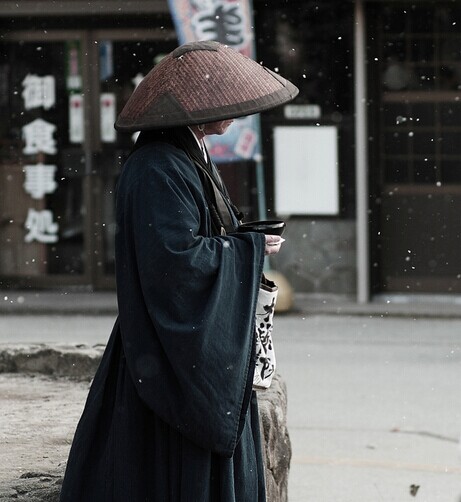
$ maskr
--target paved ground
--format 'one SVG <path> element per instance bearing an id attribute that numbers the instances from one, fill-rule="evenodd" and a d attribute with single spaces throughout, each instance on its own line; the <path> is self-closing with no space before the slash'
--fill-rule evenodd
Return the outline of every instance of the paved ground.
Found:
<path id="1" fill-rule="evenodd" d="M 415 500 L 411 494 L 419 487 L 416 500 L 428 502 L 459 502 L 461 498 L 461 460 L 458 443 L 461 426 L 461 322 L 456 320 L 416 320 L 405 318 L 328 317 L 320 316 L 302 319 L 293 317 L 278 320 L 278 348 L 279 367 L 288 385 L 289 427 L 293 448 L 290 488 L 290 502 L 381 502 Z"/>
<path id="2" fill-rule="evenodd" d="M 0 438 L 0 496 L 2 484 L 31 472 L 46 473 L 56 471 L 56 458 L 63 462 L 67 456 L 76 423 L 80 415 L 83 402 L 87 393 L 88 383 L 72 382 L 66 379 L 54 379 L 44 376 L 26 376 L 22 374 L 1 374 L 0 379 Z"/>
<path id="3" fill-rule="evenodd" d="M 461 427 L 461 319 L 441 319 L 405 317 L 382 317 L 378 315 L 296 315 L 277 316 L 275 338 L 279 370 L 287 383 L 289 396 L 289 427 L 293 448 L 293 457 L 290 478 L 290 502 L 402 502 L 414 500 L 428 502 L 461 502 L 461 459 L 458 443 Z M 0 475 L 13 468 L 20 472 L 47 468 L 50 454 L 57 452 L 64 458 L 87 391 L 86 384 L 67 384 L 41 377 L 31 380 L 19 375 L 3 375 L 0 379 L 0 437 Z M 0 317 L 0 344 L 67 343 L 95 345 L 106 342 L 114 319 L 112 315 L 90 316 L 77 315 L 47 316 L 8 315 Z M 37 450 L 42 458 L 37 466 Z"/>

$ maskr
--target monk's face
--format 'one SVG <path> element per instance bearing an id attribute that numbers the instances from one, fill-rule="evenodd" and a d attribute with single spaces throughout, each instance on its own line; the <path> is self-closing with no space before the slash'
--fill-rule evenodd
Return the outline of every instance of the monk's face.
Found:
<path id="1" fill-rule="evenodd" d="M 232 119 L 221 121 L 210 123 L 205 124 L 204 129 L 204 134 L 206 135 L 210 135 L 215 134 L 220 135 L 224 134 L 233 121 L 233 119 Z"/>

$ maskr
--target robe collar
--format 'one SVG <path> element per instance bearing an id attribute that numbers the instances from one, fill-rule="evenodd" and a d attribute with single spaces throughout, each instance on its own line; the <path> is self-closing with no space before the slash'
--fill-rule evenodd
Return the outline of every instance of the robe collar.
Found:
<path id="1" fill-rule="evenodd" d="M 198 145 L 204 158 L 205 162 L 208 162 L 208 154 L 203 140 L 199 140 L 194 131 L 189 126 L 187 127 L 192 134 Z"/>

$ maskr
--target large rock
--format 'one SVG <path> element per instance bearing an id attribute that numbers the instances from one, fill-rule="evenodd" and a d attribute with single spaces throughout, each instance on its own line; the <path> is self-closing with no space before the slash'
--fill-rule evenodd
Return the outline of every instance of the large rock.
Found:
<path id="1" fill-rule="evenodd" d="M 12 501 L 21 502 L 58 502 L 61 488 L 63 473 L 62 467 L 54 472 L 30 472 L 26 473 L 16 480 L 13 480 L 3 487 L 0 487 L 0 502 Z"/>
<path id="2" fill-rule="evenodd" d="M 270 389 L 258 392 L 261 432 L 266 469 L 267 502 L 287 502 L 288 498 L 287 494 L 288 476 L 291 457 L 291 447 L 287 427 L 287 398 L 286 387 L 280 376 L 276 374 Z M 84 346 L 75 347 L 69 346 L 50 346 L 39 345 L 32 347 L 22 346 L 6 347 L 0 348 L 0 373 L 21 373 L 44 374 L 59 378 L 91 379 L 102 354 L 103 346 L 91 348 Z M 64 459 L 60 457 L 51 459 L 56 468 L 52 470 L 36 471 L 36 466 L 40 465 L 41 451 L 36 451 L 37 459 L 34 466 L 18 478 L 9 480 L 2 480 L 0 487 L 0 502 L 12 501 L 21 502 L 58 502 L 64 467 Z"/>
<path id="3" fill-rule="evenodd" d="M 266 465 L 266 478 L 267 502 L 288 502 L 288 477 L 292 451 L 287 426 L 287 395 L 286 386 L 279 374 L 276 374 L 269 389 L 258 392 L 258 396 L 263 447 Z"/>

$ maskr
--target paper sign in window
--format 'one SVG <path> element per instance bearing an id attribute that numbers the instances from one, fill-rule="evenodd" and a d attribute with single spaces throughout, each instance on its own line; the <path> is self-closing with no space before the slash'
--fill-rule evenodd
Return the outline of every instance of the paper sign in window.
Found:
<path id="1" fill-rule="evenodd" d="M 116 119 L 116 99 L 115 94 L 111 93 L 102 93 L 100 97 L 100 127 L 101 141 L 107 143 L 112 143 L 116 141 L 116 132 L 114 128 L 114 123 Z"/>
<path id="2" fill-rule="evenodd" d="M 338 149 L 337 127 L 333 126 L 280 126 L 274 128 L 275 194 L 275 209 L 277 214 L 284 215 L 337 215 L 339 211 Z"/>

